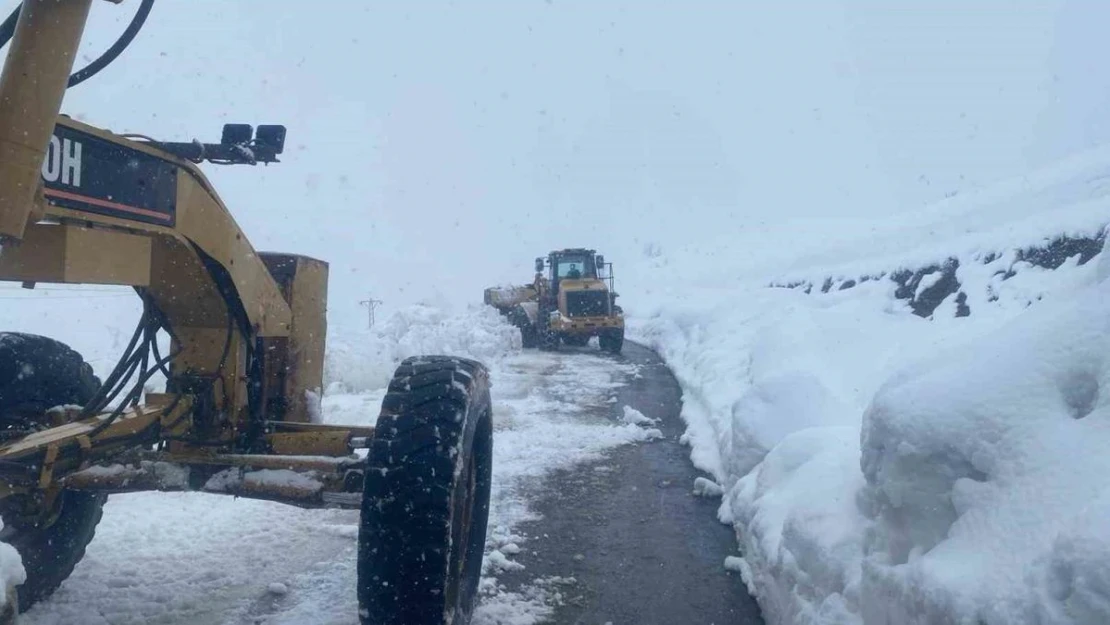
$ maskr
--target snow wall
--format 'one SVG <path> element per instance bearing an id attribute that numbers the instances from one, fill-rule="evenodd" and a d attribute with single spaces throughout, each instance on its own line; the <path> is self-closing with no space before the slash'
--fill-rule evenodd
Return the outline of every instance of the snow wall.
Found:
<path id="1" fill-rule="evenodd" d="M 1100 391 L 1110 380 L 1110 260 L 1102 253 L 1110 206 L 1100 172 L 1110 170 L 1110 160 L 1100 156 L 1092 162 L 1075 162 L 936 208 L 929 219 L 890 226 L 871 241 L 810 254 L 813 262 L 769 275 L 733 264 L 718 251 L 705 265 L 719 268 L 716 277 L 685 292 L 657 290 L 639 306 L 633 334 L 662 353 L 684 389 L 685 438 L 695 464 L 716 476 L 724 491 L 719 517 L 736 528 L 742 561 L 735 565 L 773 624 L 867 624 L 964 623 L 980 625 L 1110 622 L 1110 485 L 1105 480 L 1110 444 L 1110 395 Z M 660 272 L 691 266 L 653 248 L 644 258 Z"/>
<path id="2" fill-rule="evenodd" d="M 1110 434 L 1110 413 L 1100 401 L 1110 329 L 1109 293 L 1087 249 L 1103 243 L 1101 227 L 1088 237 L 1056 239 L 1044 247 L 951 259 L 916 269 L 899 269 L 866 281 L 824 280 L 822 289 L 806 282 L 746 293 L 741 301 L 701 311 L 686 309 L 638 323 L 636 334 L 664 354 L 684 387 L 684 411 L 694 463 L 715 475 L 726 490 L 720 519 L 735 524 L 745 560 L 745 578 L 773 623 L 1110 623 L 1110 568 L 1101 556 L 1110 546 L 1110 532 L 1095 523 L 1110 495 L 1102 477 Z M 1059 259 L 1060 241 L 1081 243 L 1075 253 Z"/>

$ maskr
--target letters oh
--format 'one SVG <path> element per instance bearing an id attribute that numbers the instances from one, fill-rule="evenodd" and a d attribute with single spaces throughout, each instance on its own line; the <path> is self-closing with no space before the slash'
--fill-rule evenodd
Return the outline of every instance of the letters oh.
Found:
<path id="1" fill-rule="evenodd" d="M 81 187 L 81 172 L 82 144 L 68 139 L 61 140 L 56 136 L 51 136 L 46 155 L 42 168 L 42 176 L 48 182 L 59 182 L 76 187 Z"/>

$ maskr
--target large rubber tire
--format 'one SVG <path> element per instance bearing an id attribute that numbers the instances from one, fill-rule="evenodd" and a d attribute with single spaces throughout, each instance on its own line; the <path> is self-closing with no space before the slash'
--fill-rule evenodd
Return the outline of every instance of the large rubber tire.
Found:
<path id="1" fill-rule="evenodd" d="M 492 428 L 488 373 L 481 363 L 459 358 L 433 356 L 406 359 L 398 368 L 383 401 L 368 458 L 359 535 L 358 594 L 360 618 L 363 625 L 466 625 L 470 620 L 477 598 L 489 511 L 492 461 Z"/>
<path id="2" fill-rule="evenodd" d="M 94 395 L 100 385 L 91 368 L 78 353 L 61 342 L 42 336 L 20 333 L 0 332 L 0 427 L 6 428 L 15 425 L 18 418 L 41 419 L 42 414 L 50 408 L 61 404 L 82 405 Z"/>
<path id="3" fill-rule="evenodd" d="M 20 553 L 28 578 L 18 589 L 20 613 L 52 594 L 71 573 L 83 556 L 101 518 L 106 495 L 67 490 L 60 494 L 47 518 L 31 519 L 15 514 L 15 499 L 0 502 L 0 515 L 5 523 L 0 533 L 0 541 L 10 544 Z M 84 405 L 101 385 L 91 368 L 79 354 L 60 342 L 41 336 L 16 333 L 0 333 L 0 423 L 5 428 L 25 424 L 57 405 Z"/>
<path id="4" fill-rule="evenodd" d="M 520 328 L 522 343 L 522 348 L 528 349 L 532 349 L 539 346 L 539 340 L 535 325 L 529 324 Z"/>
<path id="5" fill-rule="evenodd" d="M 559 347 L 559 339 L 557 335 L 549 331 L 541 331 L 539 337 L 539 349 L 542 351 L 556 351 Z"/>
<path id="6" fill-rule="evenodd" d="M 603 331 L 599 337 L 599 346 L 602 350 L 610 353 L 617 354 L 622 351 L 624 339 L 624 329 Z"/>
<path id="7" fill-rule="evenodd" d="M 509 312 L 508 317 L 509 322 L 520 330 L 522 343 L 522 348 L 529 349 L 534 348 L 538 346 L 538 336 L 535 325 L 531 321 L 521 305 L 517 305 Z"/>
<path id="8" fill-rule="evenodd" d="M 559 349 L 560 338 L 555 332 L 551 330 L 549 325 L 546 321 L 548 313 L 541 310 L 540 315 L 540 320 L 536 328 L 538 347 L 541 351 L 553 351 Z"/>

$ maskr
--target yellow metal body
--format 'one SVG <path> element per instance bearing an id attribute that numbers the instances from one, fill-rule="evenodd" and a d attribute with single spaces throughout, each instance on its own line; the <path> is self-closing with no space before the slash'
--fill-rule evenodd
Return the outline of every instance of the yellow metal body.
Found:
<path id="1" fill-rule="evenodd" d="M 624 328 L 624 316 L 616 311 L 612 315 L 580 316 L 568 316 L 567 297 L 569 293 L 585 291 L 602 291 L 609 293 L 605 281 L 598 279 L 581 279 L 577 280 L 561 279 L 557 298 L 557 307 L 560 314 L 556 317 L 549 319 L 549 325 L 551 330 L 563 335 L 596 337 L 601 331 Z"/>
<path id="2" fill-rule="evenodd" d="M 159 313 L 173 340 L 168 391 L 124 412 L 103 428 L 107 414 L 66 422 L 0 446 L 0 463 L 26 463 L 27 475 L 0 482 L 0 495 L 68 487 L 119 489 L 122 483 L 165 489 L 153 480 L 113 480 L 113 476 L 142 474 L 142 467 L 186 466 L 192 477 L 179 487 L 283 500 L 300 505 L 325 505 L 322 493 L 352 489 L 353 449 L 374 430 L 320 425 L 318 421 L 326 331 L 327 263 L 308 257 L 257 252 L 199 167 L 145 142 L 134 141 L 58 114 L 91 0 L 25 0 L 0 83 L 0 281 L 125 285 L 135 287 Z M 236 488 L 206 488 L 207 480 L 221 471 L 265 465 L 259 458 L 272 458 L 281 470 L 315 475 L 322 487 L 308 496 L 265 480 L 240 479 Z M 124 180 L 118 197 L 89 190 L 104 165 L 96 159 L 125 152 L 153 173 Z M 128 468 L 106 472 L 96 468 L 153 443 L 163 447 L 157 458 L 142 458 Z M 152 197 L 150 206 L 125 197 Z M 320 463 L 321 456 L 343 459 Z"/>
<path id="3" fill-rule="evenodd" d="M 24 0 L 23 5 L 0 81 L 0 206 L 0 241 L 22 238 L 40 187 L 40 172 L 55 118 L 58 114 L 92 0 Z"/>

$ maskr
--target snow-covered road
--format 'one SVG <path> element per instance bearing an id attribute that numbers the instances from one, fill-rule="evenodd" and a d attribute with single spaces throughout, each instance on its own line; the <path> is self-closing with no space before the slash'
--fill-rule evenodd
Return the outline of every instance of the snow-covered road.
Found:
<path id="1" fill-rule="evenodd" d="M 355 558 L 357 511 L 303 510 L 272 503 L 194 493 L 113 495 L 86 557 L 54 597 L 32 609 L 21 621 L 27 625 L 219 624 L 356 625 Z M 514 353 L 494 363 L 492 371 L 495 427 L 494 478 L 484 597 L 475 621 L 480 624 L 533 623 L 550 613 L 547 579 L 509 592 L 497 581 L 503 570 L 517 568 L 511 555 L 528 545 L 515 531 L 521 523 L 537 518 L 526 495 L 538 480 L 554 470 L 597 458 L 613 447 L 651 438 L 650 428 L 605 418 L 618 390 L 637 374 L 635 366 L 599 356 L 595 350 L 572 354 Z M 335 423 L 368 424 L 376 419 L 382 391 L 326 396 L 325 420 Z"/>

